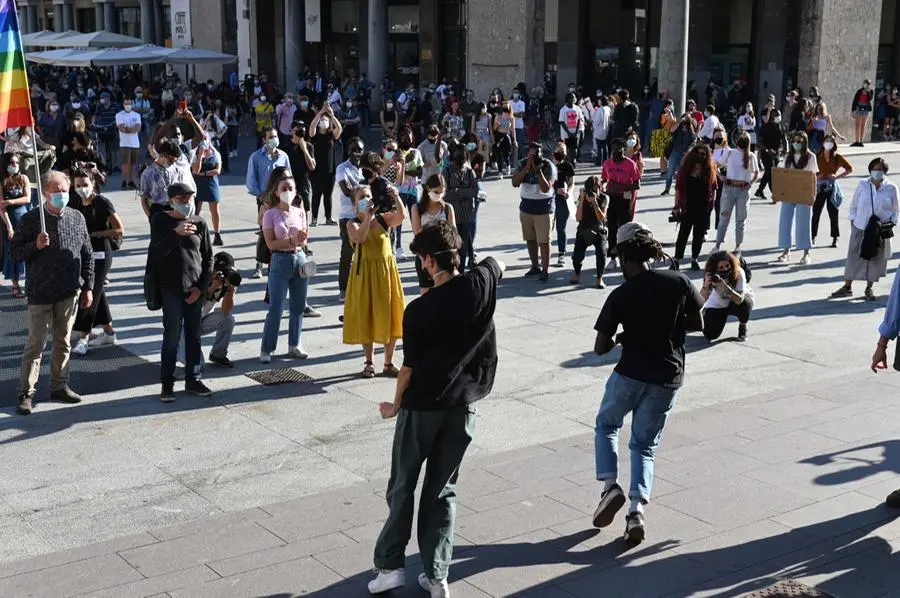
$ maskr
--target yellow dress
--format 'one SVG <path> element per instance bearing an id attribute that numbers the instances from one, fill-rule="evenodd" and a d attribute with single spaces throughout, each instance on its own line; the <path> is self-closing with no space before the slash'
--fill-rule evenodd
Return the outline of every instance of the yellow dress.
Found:
<path id="1" fill-rule="evenodd" d="M 402 339 L 402 327 L 405 299 L 402 283 L 392 250 L 389 234 L 380 226 L 373 221 L 365 242 L 355 248 L 344 306 L 343 339 L 344 344 L 387 343 L 394 339 Z"/>

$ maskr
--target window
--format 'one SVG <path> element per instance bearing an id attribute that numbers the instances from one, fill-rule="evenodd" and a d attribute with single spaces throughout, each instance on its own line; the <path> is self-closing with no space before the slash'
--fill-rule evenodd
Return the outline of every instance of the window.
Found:
<path id="1" fill-rule="evenodd" d="M 238 53 L 238 49 L 237 38 L 238 38 L 237 9 L 236 0 L 225 0 L 224 9 L 223 38 L 223 52 L 235 55 Z"/>
<path id="2" fill-rule="evenodd" d="M 119 23 L 119 31 L 121 34 L 141 38 L 140 25 L 140 9 L 136 7 L 117 8 Z"/>
<path id="3" fill-rule="evenodd" d="M 418 33 L 419 27 L 419 13 L 418 6 L 413 6 L 401 5 L 399 6 L 388 6 L 388 29 L 390 33 Z"/>
<path id="4" fill-rule="evenodd" d="M 358 0 L 334 0 L 331 4 L 331 24 L 332 32 L 337 33 L 357 33 L 359 25 L 359 5 Z"/>

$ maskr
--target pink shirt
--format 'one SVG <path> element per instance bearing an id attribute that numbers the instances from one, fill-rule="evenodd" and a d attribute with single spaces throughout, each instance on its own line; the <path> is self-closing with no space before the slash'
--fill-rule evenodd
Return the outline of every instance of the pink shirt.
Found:
<path id="1" fill-rule="evenodd" d="M 294 116 L 297 110 L 297 105 L 295 104 L 288 105 L 282 102 L 275 108 L 276 119 L 279 132 L 285 135 L 291 135 Z"/>
<path id="2" fill-rule="evenodd" d="M 276 241 L 278 240 L 289 238 L 292 232 L 307 230 L 307 225 L 305 211 L 299 208 L 292 206 L 288 212 L 284 211 L 279 208 L 271 208 L 263 214 L 262 227 L 265 230 L 273 230 Z"/>
<path id="3" fill-rule="evenodd" d="M 626 156 L 622 161 L 617 163 L 612 158 L 605 160 L 602 166 L 602 179 L 607 182 L 616 183 L 628 186 L 633 184 L 640 179 L 639 173 L 636 163 Z"/>

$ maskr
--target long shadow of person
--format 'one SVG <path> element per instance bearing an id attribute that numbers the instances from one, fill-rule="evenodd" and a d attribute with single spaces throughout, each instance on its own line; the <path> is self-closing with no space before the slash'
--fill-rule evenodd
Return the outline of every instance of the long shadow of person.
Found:
<path id="1" fill-rule="evenodd" d="M 825 486 L 838 485 L 861 480 L 885 472 L 900 474 L 900 440 L 891 440 L 883 442 L 877 442 L 862 446 L 858 446 L 808 458 L 799 462 L 803 463 L 820 466 L 841 462 L 856 465 L 849 468 L 823 474 L 813 479 L 816 484 Z M 862 455 L 853 456 L 853 453 L 860 453 L 879 448 L 883 448 L 880 458 L 873 458 Z M 897 486 L 900 487 L 900 479 Z"/>

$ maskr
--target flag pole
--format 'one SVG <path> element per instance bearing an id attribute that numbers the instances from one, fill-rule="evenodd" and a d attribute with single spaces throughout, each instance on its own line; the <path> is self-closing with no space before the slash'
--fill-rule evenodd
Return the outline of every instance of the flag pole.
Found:
<path id="1" fill-rule="evenodd" d="M 38 191 L 38 196 L 39 202 L 37 208 L 39 212 L 40 227 L 41 233 L 46 233 L 46 223 L 44 209 L 44 205 L 43 191 L 41 183 L 41 176 L 37 145 L 37 135 L 34 127 L 32 124 L 31 131 L 32 135 L 31 135 L 34 158 L 34 168 L 36 179 L 35 184 Z"/>

